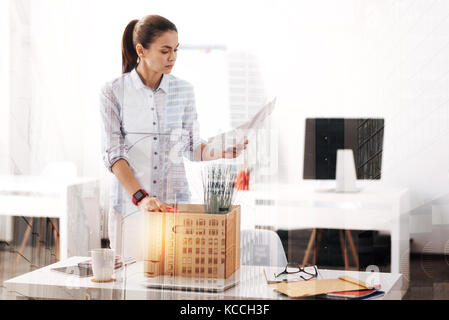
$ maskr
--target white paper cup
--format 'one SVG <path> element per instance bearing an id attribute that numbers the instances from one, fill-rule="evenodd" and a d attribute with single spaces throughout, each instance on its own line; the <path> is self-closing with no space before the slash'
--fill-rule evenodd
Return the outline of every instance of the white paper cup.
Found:
<path id="1" fill-rule="evenodd" d="M 93 276 L 95 280 L 102 281 L 107 281 L 112 279 L 112 275 L 114 270 L 114 263 L 115 255 L 113 249 L 95 249 L 91 251 Z"/>

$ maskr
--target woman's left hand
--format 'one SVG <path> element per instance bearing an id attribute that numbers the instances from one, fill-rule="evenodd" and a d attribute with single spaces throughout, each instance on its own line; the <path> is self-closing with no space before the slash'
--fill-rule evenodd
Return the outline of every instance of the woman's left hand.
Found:
<path id="1" fill-rule="evenodd" d="M 226 150 L 222 152 L 222 158 L 226 158 L 229 159 L 238 157 L 241 153 L 242 151 L 246 149 L 248 143 L 248 139 L 246 139 L 243 144 L 239 144 L 236 146 L 230 147 L 226 149 Z"/>

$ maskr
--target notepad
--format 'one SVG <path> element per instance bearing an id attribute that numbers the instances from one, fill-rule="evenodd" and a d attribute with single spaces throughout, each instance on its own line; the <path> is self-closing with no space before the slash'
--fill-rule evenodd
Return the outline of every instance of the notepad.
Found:
<path id="1" fill-rule="evenodd" d="M 344 276 L 336 279 L 327 279 L 303 281 L 291 282 L 285 282 L 273 284 L 269 284 L 269 286 L 277 291 L 294 298 L 305 297 L 335 292 L 361 290 L 371 289 L 373 287 L 359 280 L 348 276 Z"/>

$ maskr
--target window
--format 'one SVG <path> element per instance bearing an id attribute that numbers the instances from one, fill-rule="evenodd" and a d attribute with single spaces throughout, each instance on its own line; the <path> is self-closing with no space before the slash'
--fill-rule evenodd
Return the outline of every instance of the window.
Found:
<path id="1" fill-rule="evenodd" d="M 209 226 L 218 226 L 218 220 L 214 219 L 211 219 L 209 222 Z"/>

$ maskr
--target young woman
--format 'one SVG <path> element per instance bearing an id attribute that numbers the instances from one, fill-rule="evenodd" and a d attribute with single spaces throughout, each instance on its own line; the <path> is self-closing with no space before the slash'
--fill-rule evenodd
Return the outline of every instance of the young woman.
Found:
<path id="1" fill-rule="evenodd" d="M 101 92 L 102 140 L 102 152 L 105 165 L 114 175 L 111 193 L 111 208 L 109 216 L 109 235 L 112 247 L 119 248 L 121 229 L 120 218 L 136 211 L 164 211 L 171 210 L 166 203 L 189 202 L 190 196 L 182 157 L 195 161 L 205 161 L 223 158 L 236 158 L 249 142 L 221 151 L 215 150 L 199 138 L 199 130 L 193 88 L 191 84 L 170 74 L 177 59 L 178 35 L 176 26 L 166 18 L 156 15 L 150 15 L 138 20 L 132 20 L 125 29 L 122 40 L 122 76 L 105 84 Z"/>

